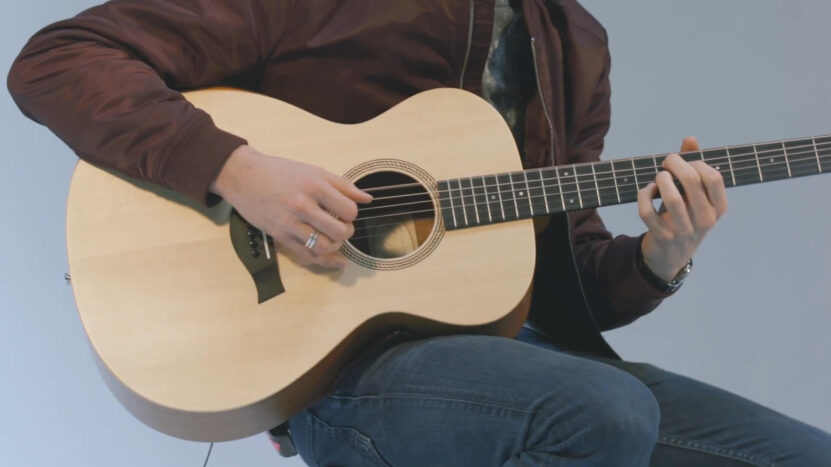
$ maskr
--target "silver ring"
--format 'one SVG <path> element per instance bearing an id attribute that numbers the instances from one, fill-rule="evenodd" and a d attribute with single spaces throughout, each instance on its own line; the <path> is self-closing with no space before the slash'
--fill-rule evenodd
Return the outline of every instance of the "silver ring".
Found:
<path id="1" fill-rule="evenodd" d="M 320 231 L 319 231 L 315 229 L 310 235 L 305 244 L 305 247 L 310 250 L 313 250 L 314 246 L 315 246 L 317 241 L 320 234 Z"/>

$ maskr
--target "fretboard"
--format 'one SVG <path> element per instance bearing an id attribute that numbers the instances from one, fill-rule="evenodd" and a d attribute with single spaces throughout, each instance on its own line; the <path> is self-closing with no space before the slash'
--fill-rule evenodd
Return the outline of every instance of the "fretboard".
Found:
<path id="1" fill-rule="evenodd" d="M 533 169 L 522 171 L 445 180 L 438 182 L 441 211 L 445 226 L 449 230 L 508 221 L 577 210 L 635 202 L 638 191 L 654 180 L 667 154 Z M 689 162 L 701 160 L 718 170 L 722 174 L 726 188 L 831 172 L 831 135 L 810 138 L 718 148 L 680 153 L 681 157 Z"/>

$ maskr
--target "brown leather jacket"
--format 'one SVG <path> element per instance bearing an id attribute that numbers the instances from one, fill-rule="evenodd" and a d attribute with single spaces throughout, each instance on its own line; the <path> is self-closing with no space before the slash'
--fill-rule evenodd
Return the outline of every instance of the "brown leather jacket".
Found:
<path id="1" fill-rule="evenodd" d="M 121 0 L 102 5 L 42 29 L 28 42 L 11 69 L 7 84 L 16 102 L 27 116 L 49 127 L 83 159 L 178 190 L 204 203 L 212 201 L 207 189 L 229 155 L 244 140 L 216 128 L 208 115 L 185 102 L 177 90 L 220 84 L 233 85 L 276 97 L 335 122 L 364 122 L 417 92 L 438 87 L 461 87 L 478 94 L 492 33 L 494 0 Z M 597 331 L 624 325 L 653 309 L 665 295 L 646 283 L 635 265 L 639 239 L 622 236 L 613 239 L 593 209 L 555 217 L 540 238 L 531 319 L 563 346 L 608 355 L 614 354 Z M 526 167 L 596 160 L 601 152 L 610 117 L 609 57 L 605 29 L 574 0 L 523 0 L 523 10 L 533 46 L 538 91 L 527 107 Z"/>

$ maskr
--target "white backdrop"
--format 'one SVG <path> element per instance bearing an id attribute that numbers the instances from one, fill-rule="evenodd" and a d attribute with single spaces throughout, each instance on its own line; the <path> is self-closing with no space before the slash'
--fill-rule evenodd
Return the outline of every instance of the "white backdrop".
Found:
<path id="1" fill-rule="evenodd" d="M 680 292 L 652 315 L 607 336 L 626 358 L 647 361 L 718 385 L 831 431 L 831 374 L 829 370 L 831 313 L 831 251 L 827 243 L 831 237 L 831 178 L 823 176 L 730 190 L 730 211 L 698 253 L 694 272 Z M 613 123 L 607 146 L 606 158 L 675 151 L 684 135 L 695 134 L 706 147 L 831 133 L 831 67 L 826 46 L 831 42 L 831 4 L 823 0 L 640 0 L 636 1 L 584 0 L 583 4 L 608 27 L 613 57 Z M 65 284 L 64 206 L 75 156 L 48 131 L 23 118 L 6 93 L 0 93 L 3 151 L 0 161 L 0 197 L 4 222 L 0 234 L 0 368 L 3 375 L 0 391 L 4 419 L 0 427 L 0 464 L 12 466 L 201 466 L 208 445 L 177 440 L 144 427 L 117 404 L 96 372 L 75 309 L 70 287 Z M 6 70 L 28 37 L 41 27 L 97 3 L 89 0 L 30 0 L 26 2 L 6 2 L 0 41 L 0 69 Z M 216 446 L 209 466 L 301 465 L 300 461 L 279 459 L 263 435 Z M 634 205 L 605 209 L 601 212 L 612 231 L 638 234 L 643 230 Z"/>

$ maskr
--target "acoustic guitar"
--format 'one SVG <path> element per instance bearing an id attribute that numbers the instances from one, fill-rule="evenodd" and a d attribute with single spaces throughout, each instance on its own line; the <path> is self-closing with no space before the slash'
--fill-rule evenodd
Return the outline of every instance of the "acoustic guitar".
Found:
<path id="1" fill-rule="evenodd" d="M 180 438 L 219 442 L 247 436 L 275 427 L 326 393 L 341 368 L 362 348 L 392 329 L 405 328 L 418 335 L 477 333 L 514 336 L 524 321 L 535 262 L 533 217 L 636 201 L 637 191 L 654 179 L 664 155 L 523 170 L 513 137 L 499 113 L 474 94 L 452 89 L 437 89 L 418 94 L 371 120 L 354 126 L 329 122 L 278 100 L 239 90 L 210 89 L 186 93 L 187 99 L 210 114 L 219 127 L 246 138 L 258 150 L 315 164 L 349 179 L 374 195 L 374 202 L 360 207 L 355 235 L 341 248 L 349 263 L 342 271 L 303 268 L 224 202 L 208 210 L 169 190 L 79 162 L 72 178 L 67 210 L 67 238 L 70 272 L 79 313 L 104 379 L 119 401 L 140 420 L 155 429 Z M 721 172 L 728 187 L 831 172 L 831 136 L 827 136 L 682 153 L 685 160 L 704 160 Z"/>

